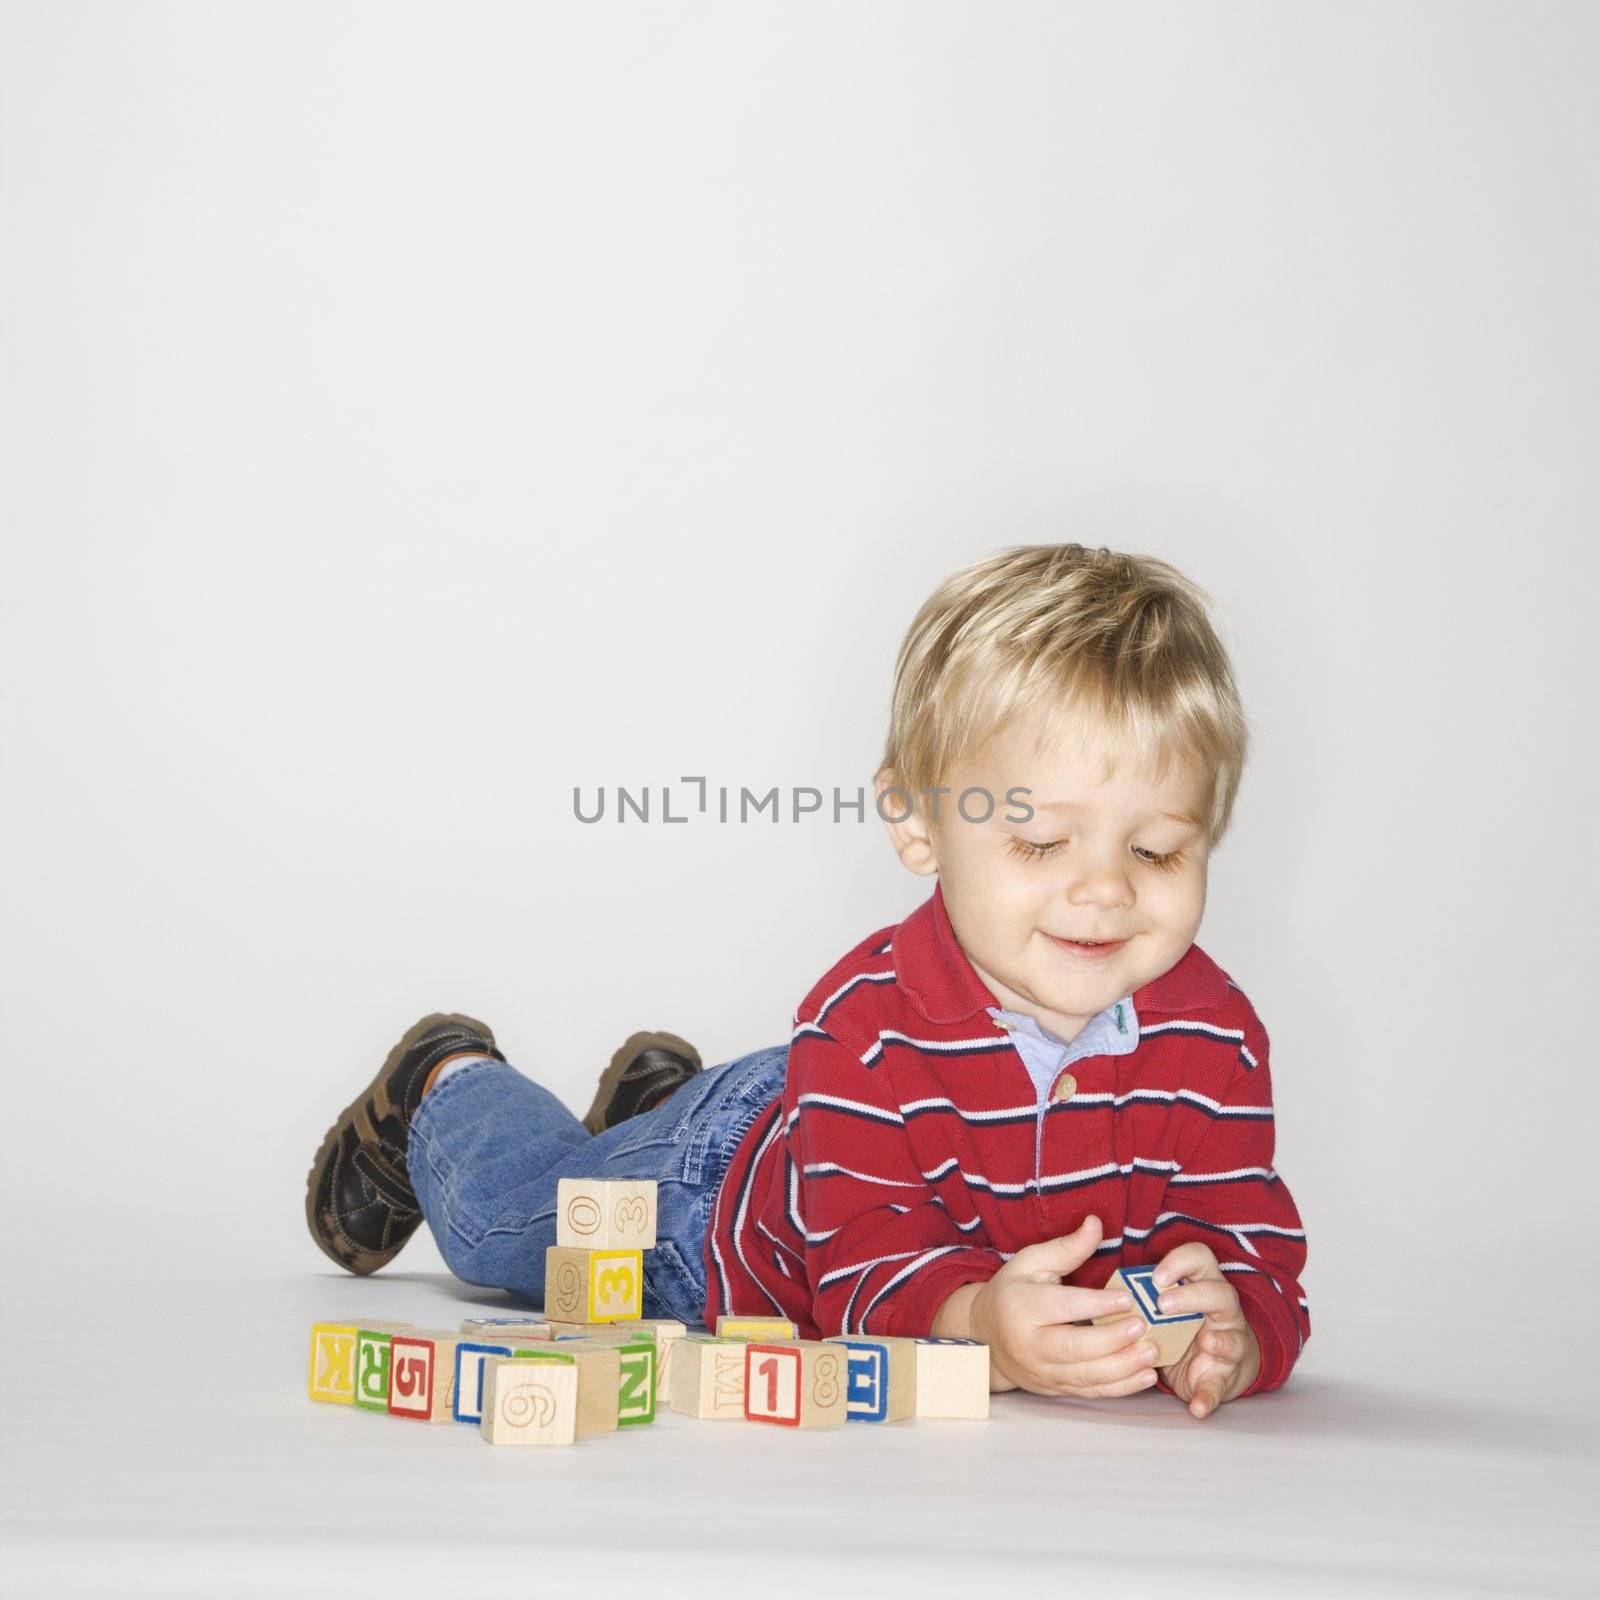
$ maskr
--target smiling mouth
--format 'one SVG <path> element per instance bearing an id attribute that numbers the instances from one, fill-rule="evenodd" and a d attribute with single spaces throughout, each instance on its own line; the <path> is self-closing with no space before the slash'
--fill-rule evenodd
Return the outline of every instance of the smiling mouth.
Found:
<path id="1" fill-rule="evenodd" d="M 1077 940 L 1052 934 L 1046 931 L 1045 936 L 1057 944 L 1073 952 L 1088 955 L 1094 955 L 1108 953 L 1122 946 L 1127 940 Z"/>

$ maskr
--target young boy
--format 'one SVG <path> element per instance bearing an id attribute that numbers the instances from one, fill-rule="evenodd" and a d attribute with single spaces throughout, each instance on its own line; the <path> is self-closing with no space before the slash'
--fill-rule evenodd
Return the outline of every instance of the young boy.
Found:
<path id="1" fill-rule="evenodd" d="M 978 1338 L 991 1347 L 991 1388 L 1104 1398 L 1159 1385 L 1202 1419 L 1226 1401 L 1283 1384 L 1309 1335 L 1301 1218 L 1274 1165 L 1269 1037 L 1241 989 L 1193 941 L 1203 916 L 1209 855 L 1229 825 L 1249 740 L 1227 655 L 1208 618 L 1205 594 L 1165 562 L 1067 544 L 1006 549 L 947 578 L 921 608 L 900 650 L 877 806 L 904 865 L 939 882 L 916 912 L 856 942 L 800 1002 L 789 1041 L 703 1072 L 692 1048 L 670 1034 L 636 1034 L 617 1052 L 585 1121 L 506 1063 L 483 1023 L 437 1013 L 414 1026 L 330 1133 L 310 1173 L 307 1216 L 319 1245 L 355 1272 L 383 1265 L 424 1217 L 455 1274 L 541 1301 L 560 1176 L 656 1179 L 659 1245 L 646 1254 L 645 1314 L 713 1325 L 719 1312 L 787 1315 L 806 1339 L 842 1332 Z M 1180 1361 L 1160 1370 L 1139 1320 L 1086 1321 L 1131 1308 L 1127 1295 L 1104 1287 L 1117 1265 L 1153 1265 L 1164 1310 L 1204 1313 L 1203 1327 Z"/>

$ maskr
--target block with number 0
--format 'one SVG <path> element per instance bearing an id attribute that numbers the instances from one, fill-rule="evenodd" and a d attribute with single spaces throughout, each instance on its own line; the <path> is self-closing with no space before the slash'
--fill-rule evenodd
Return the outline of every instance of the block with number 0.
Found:
<path id="1" fill-rule="evenodd" d="M 546 1251 L 544 1301 L 545 1316 L 553 1320 L 587 1323 L 611 1322 L 639 1318 L 642 1310 L 642 1250 L 593 1250 L 551 1245 Z"/>
<path id="2" fill-rule="evenodd" d="M 847 1350 L 826 1342 L 797 1340 L 784 1343 L 748 1343 L 745 1348 L 745 1418 L 790 1427 L 823 1427 L 843 1425 L 847 1419 Z"/>
<path id="3" fill-rule="evenodd" d="M 654 1180 L 612 1180 L 559 1178 L 557 1192 L 557 1244 L 564 1247 L 617 1250 L 654 1248 L 657 1244 L 656 1227 L 657 1186 Z"/>

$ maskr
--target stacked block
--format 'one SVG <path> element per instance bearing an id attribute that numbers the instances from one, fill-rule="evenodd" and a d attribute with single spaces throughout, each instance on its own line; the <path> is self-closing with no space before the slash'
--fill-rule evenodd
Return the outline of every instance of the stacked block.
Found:
<path id="1" fill-rule="evenodd" d="M 553 1321 L 589 1325 L 639 1319 L 642 1307 L 643 1251 L 656 1245 L 656 1186 L 652 1181 L 560 1179 L 557 1197 L 557 1243 L 546 1251 L 544 1314 Z"/>
<path id="2" fill-rule="evenodd" d="M 404 1322 L 319 1323 L 312 1326 L 307 1392 L 312 1400 L 434 1423 L 452 1420 L 473 1425 L 493 1444 L 515 1447 L 561 1445 L 654 1422 L 663 1401 L 679 1414 L 706 1420 L 744 1420 L 799 1429 L 929 1418 L 980 1418 L 989 1415 L 989 1347 L 971 1340 L 843 1335 L 814 1340 L 798 1337 L 795 1323 L 782 1317 L 723 1315 L 714 1333 L 689 1332 L 681 1321 L 642 1317 L 643 1251 L 657 1242 L 654 1183 L 562 1179 L 558 1191 L 558 1243 L 547 1251 L 545 1312 L 465 1318 L 457 1331 L 418 1328 Z M 1182 1354 L 1203 1316 L 1162 1317 L 1148 1268 L 1119 1269 L 1167 1362 Z"/>
<path id="3" fill-rule="evenodd" d="M 1159 1292 L 1153 1281 L 1154 1266 L 1118 1267 L 1105 1286 L 1109 1290 L 1122 1289 L 1131 1296 L 1135 1314 L 1145 1322 L 1147 1335 L 1157 1350 L 1156 1366 L 1165 1367 L 1176 1362 L 1184 1355 L 1204 1320 L 1204 1313 L 1163 1314 L 1158 1308 Z M 1124 1311 L 1104 1315 L 1092 1319 L 1095 1326 L 1127 1319 L 1131 1313 Z"/>

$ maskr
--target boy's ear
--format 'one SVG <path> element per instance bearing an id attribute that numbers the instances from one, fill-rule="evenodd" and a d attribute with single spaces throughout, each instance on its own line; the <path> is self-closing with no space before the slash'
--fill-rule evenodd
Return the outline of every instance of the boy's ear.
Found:
<path id="1" fill-rule="evenodd" d="M 896 853 L 907 868 L 920 875 L 933 875 L 938 869 L 936 846 L 922 816 L 912 805 L 912 797 L 906 788 L 896 786 L 896 779 L 892 769 L 887 767 L 880 770 L 875 779 L 878 813 L 883 820 Z"/>

